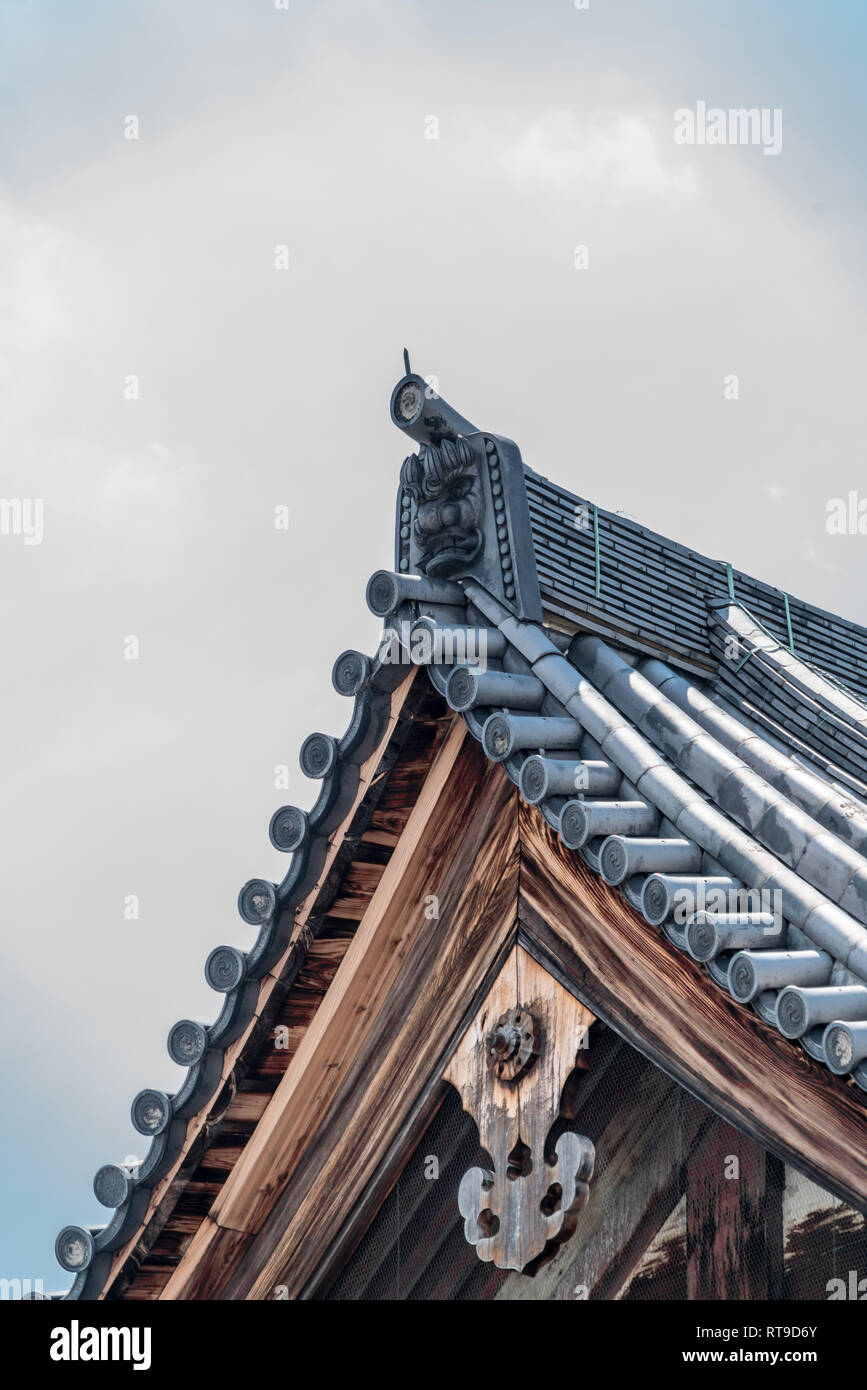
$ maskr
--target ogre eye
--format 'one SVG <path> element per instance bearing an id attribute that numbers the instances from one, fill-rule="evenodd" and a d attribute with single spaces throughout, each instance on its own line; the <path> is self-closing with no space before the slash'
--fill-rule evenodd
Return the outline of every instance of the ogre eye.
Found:
<path id="1" fill-rule="evenodd" d="M 453 478 L 450 483 L 448 489 L 448 495 L 451 500 L 460 500 L 467 496 L 471 490 L 472 486 L 472 480 L 468 475 L 464 475 Z"/>

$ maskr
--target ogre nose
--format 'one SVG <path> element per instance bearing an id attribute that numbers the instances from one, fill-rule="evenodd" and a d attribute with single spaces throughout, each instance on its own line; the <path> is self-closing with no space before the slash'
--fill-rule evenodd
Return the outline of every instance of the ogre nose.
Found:
<path id="1" fill-rule="evenodd" d="M 440 507 L 440 517 L 441 525 L 445 527 L 451 527 L 457 524 L 460 517 L 460 510 L 458 506 L 452 503 L 446 503 Z"/>

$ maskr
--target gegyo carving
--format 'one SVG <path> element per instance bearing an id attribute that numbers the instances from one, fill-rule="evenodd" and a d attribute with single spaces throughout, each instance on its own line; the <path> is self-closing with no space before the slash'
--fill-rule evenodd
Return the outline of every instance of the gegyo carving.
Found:
<path id="1" fill-rule="evenodd" d="M 596 1155 L 590 1138 L 567 1130 L 552 1143 L 552 1128 L 560 1116 L 562 1092 L 585 1046 L 592 1015 L 519 946 L 515 947 L 446 1069 L 445 1077 L 460 1091 L 463 1107 L 476 1120 L 482 1148 L 491 1156 L 492 1168 L 473 1167 L 462 1176 L 457 1197 L 466 1237 L 483 1261 L 493 1261 L 498 1267 L 533 1274 L 574 1231 L 578 1216 L 587 1201 Z"/>

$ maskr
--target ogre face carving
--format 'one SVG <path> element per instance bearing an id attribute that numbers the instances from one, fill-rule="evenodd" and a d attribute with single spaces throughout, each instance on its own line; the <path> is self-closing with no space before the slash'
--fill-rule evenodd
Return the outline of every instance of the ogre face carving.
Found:
<path id="1" fill-rule="evenodd" d="M 431 577 L 450 577 L 464 573 L 480 553 L 482 542 L 483 499 L 481 482 L 470 445 L 461 437 L 454 441 L 443 440 L 438 446 L 423 444 L 418 453 L 405 458 L 401 471 L 402 488 L 415 502 L 414 540 L 420 552 L 417 569 Z"/>

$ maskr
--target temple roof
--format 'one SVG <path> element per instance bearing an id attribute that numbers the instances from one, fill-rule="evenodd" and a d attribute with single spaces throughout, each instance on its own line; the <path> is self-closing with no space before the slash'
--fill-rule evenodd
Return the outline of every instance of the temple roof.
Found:
<path id="1" fill-rule="evenodd" d="M 263 990 L 290 992 L 311 948 L 311 933 L 297 935 L 296 909 L 315 892 L 323 918 L 366 832 L 386 775 L 419 711 L 418 699 L 395 718 L 392 696 L 413 666 L 426 666 L 431 684 L 552 830 L 654 930 L 707 971 L 707 989 L 722 989 L 833 1073 L 847 1093 L 867 1091 L 867 703 L 867 631 L 574 496 L 528 469 L 516 472 L 511 442 L 475 431 L 445 406 L 447 424 L 420 429 L 421 463 L 405 465 L 399 502 L 396 571 L 377 571 L 368 585 L 368 604 L 386 623 L 378 653 L 343 652 L 334 663 L 332 684 L 354 702 L 344 735 L 310 734 L 299 751 L 302 770 L 322 785 L 311 811 L 281 806 L 270 821 L 270 842 L 290 858 L 279 884 L 253 878 L 239 892 L 239 915 L 259 933 L 250 951 L 217 945 L 205 963 L 205 976 L 224 1001 L 214 1024 L 182 1020 L 169 1033 L 169 1053 L 187 1072 L 174 1095 L 145 1090 L 132 1101 L 133 1125 L 152 1142 L 140 1168 L 107 1165 L 95 1177 L 95 1194 L 115 1212 L 104 1229 L 66 1228 L 57 1239 L 58 1259 L 77 1276 L 68 1298 L 95 1297 L 122 1248 L 131 1248 L 158 1185 L 175 1169 L 202 1117 L 230 1104 L 239 1038 L 273 1026 L 276 1006 L 263 1008 Z M 444 476 L 480 479 L 489 490 L 476 503 L 483 543 L 461 572 L 421 572 L 415 547 L 428 538 L 416 522 Z M 360 769 L 388 733 L 380 779 L 363 784 Z M 471 441 L 462 452 L 442 447 L 450 438 Z"/>

